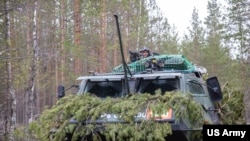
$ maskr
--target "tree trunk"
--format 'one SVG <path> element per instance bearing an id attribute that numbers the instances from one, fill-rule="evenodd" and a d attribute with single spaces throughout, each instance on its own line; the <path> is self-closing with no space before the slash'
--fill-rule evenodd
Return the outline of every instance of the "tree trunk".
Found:
<path id="1" fill-rule="evenodd" d="M 76 49 L 75 48 L 74 61 L 75 75 L 77 76 L 81 74 L 82 65 L 80 57 L 81 56 L 77 54 L 80 53 L 77 51 L 80 51 L 80 42 L 81 44 L 80 40 L 81 26 L 81 20 L 80 5 L 81 5 L 80 0 L 74 0 L 74 42 Z"/>
<path id="2" fill-rule="evenodd" d="M 10 123 L 9 136 L 8 140 L 10 141 L 14 141 L 14 132 L 16 125 L 16 97 L 15 93 L 13 89 L 12 82 L 12 65 L 10 60 L 8 59 L 6 64 L 7 66 L 7 89 L 10 101 Z M 5 13 L 5 17 L 6 31 L 5 37 L 6 43 L 6 50 L 9 50 L 6 55 L 7 55 L 7 58 L 11 58 L 11 52 L 10 54 L 11 49 L 10 42 L 10 16 L 8 10 L 6 14 Z M 5 9 L 9 9 L 9 1 L 5 1 Z"/>
<path id="3" fill-rule="evenodd" d="M 37 0 L 36 0 L 34 4 L 34 8 L 33 15 L 34 13 L 33 22 L 33 46 L 32 44 L 33 50 L 33 56 L 30 69 L 30 73 L 29 79 L 28 86 L 26 90 L 28 98 L 27 107 L 28 105 L 27 114 L 27 118 L 25 118 L 29 120 L 25 122 L 29 123 L 32 122 L 34 115 L 35 99 L 35 89 L 36 85 L 37 71 L 38 53 L 37 36 Z"/>
<path id="4" fill-rule="evenodd" d="M 100 34 L 101 38 L 100 38 L 101 40 L 100 55 L 99 57 L 101 58 L 99 58 L 101 66 L 100 68 L 100 72 L 102 73 L 107 71 L 107 54 L 106 56 L 107 48 L 107 36 L 106 38 L 107 32 L 106 34 L 107 28 L 107 21 L 106 4 L 106 0 L 101 0 L 101 10 L 102 8 L 101 13 L 101 36 Z"/>
<path id="5" fill-rule="evenodd" d="M 65 0 L 61 0 L 60 5 L 60 30 L 61 36 L 60 34 L 61 38 L 60 44 L 61 46 L 61 51 L 59 55 L 61 59 L 59 60 L 61 60 L 60 65 L 61 66 L 60 69 L 61 67 L 60 80 L 61 82 L 59 83 L 64 83 L 65 79 L 64 73 L 65 65 L 65 52 L 64 50 L 65 46 L 64 48 L 65 36 L 65 18 L 64 14 L 65 10 Z M 56 63 L 57 65 L 57 62 Z M 57 72 L 57 69 L 56 70 Z"/>
<path id="6" fill-rule="evenodd" d="M 142 13 L 142 0 L 140 0 L 139 5 L 140 9 L 139 7 L 139 17 L 138 15 L 139 19 L 139 25 L 138 23 L 139 27 L 138 25 L 137 37 L 136 46 L 136 50 L 138 51 L 140 47 L 140 36 L 141 32 L 140 34 L 141 30 L 141 21 L 142 15 L 141 17 Z"/>
<path id="7" fill-rule="evenodd" d="M 244 100 L 245 112 L 246 124 L 249 125 L 250 125 L 250 106 L 249 102 L 250 98 L 250 88 L 246 88 L 244 95 Z"/>

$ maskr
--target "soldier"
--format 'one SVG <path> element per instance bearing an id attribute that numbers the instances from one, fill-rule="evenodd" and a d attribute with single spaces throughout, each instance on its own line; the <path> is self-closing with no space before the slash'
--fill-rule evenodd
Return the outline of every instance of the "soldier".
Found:
<path id="1" fill-rule="evenodd" d="M 145 47 L 141 49 L 140 52 L 141 57 L 144 58 L 151 56 L 150 50 L 146 47 Z"/>

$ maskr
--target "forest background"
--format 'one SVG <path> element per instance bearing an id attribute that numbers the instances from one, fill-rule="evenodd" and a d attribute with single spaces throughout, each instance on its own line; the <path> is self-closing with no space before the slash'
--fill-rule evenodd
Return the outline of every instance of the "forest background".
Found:
<path id="1" fill-rule="evenodd" d="M 148 47 L 151 51 L 163 54 L 183 54 L 195 64 L 201 65 L 207 68 L 208 72 L 208 76 L 218 76 L 222 86 L 228 85 L 234 91 L 238 91 L 244 94 L 242 101 L 245 107 L 244 114 L 248 125 L 250 122 L 250 64 L 250 41 L 250 2 L 247 0 L 224 0 L 228 5 L 223 5 L 216 0 L 209 0 L 207 4 L 207 17 L 200 19 L 199 14 L 196 8 L 193 9 L 192 17 L 188 31 L 185 35 L 180 35 L 176 28 L 168 23 L 168 19 L 164 17 L 161 10 L 154 0 L 60 0 L 0 0 L 0 96 L 0 136 L 12 134 L 15 128 L 22 125 L 26 125 L 35 118 L 43 111 L 45 107 L 51 107 L 57 100 L 57 85 L 62 84 L 67 87 L 77 83 L 76 78 L 81 75 L 86 75 L 91 71 L 95 71 L 99 73 L 111 71 L 116 66 L 121 64 L 121 58 L 115 20 L 113 15 L 119 15 L 121 33 L 126 60 L 129 60 L 129 51 L 137 51 L 144 46 Z M 71 94 L 74 90 L 67 92 Z M 13 140 L 11 135 L 9 140 Z"/>

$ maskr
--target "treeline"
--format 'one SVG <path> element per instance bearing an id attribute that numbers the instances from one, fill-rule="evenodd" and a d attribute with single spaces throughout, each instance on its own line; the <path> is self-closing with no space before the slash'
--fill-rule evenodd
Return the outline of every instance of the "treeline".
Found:
<path id="1" fill-rule="evenodd" d="M 57 100 L 56 95 L 58 83 L 67 86 L 79 83 L 75 80 L 78 76 L 87 74 L 91 71 L 95 71 L 99 73 L 111 71 L 111 69 L 121 63 L 121 57 L 119 48 L 119 44 L 115 22 L 114 15 L 118 15 L 119 19 L 123 45 L 126 59 L 128 60 L 128 50 L 135 51 L 146 45 L 153 52 L 172 54 L 183 54 L 194 63 L 207 67 L 209 77 L 215 75 L 219 77 L 222 86 L 230 84 L 232 88 L 244 94 L 243 101 L 246 108 L 245 114 L 247 123 L 250 123 L 250 106 L 248 102 L 250 99 L 250 91 L 249 87 L 250 81 L 250 59 L 249 55 L 250 21 L 249 12 L 250 6 L 250 2 L 246 0 L 227 0 L 221 1 L 213 0 L 209 0 L 207 4 L 207 17 L 200 19 L 198 10 L 194 7 L 188 32 L 183 35 L 179 34 L 176 28 L 168 23 L 167 17 L 163 17 L 162 13 L 154 0 L 65 0 L 52 0 L 48 1 L 38 0 L 0 0 L 0 7 L 0 97 L 1 95 L 0 104 L 1 109 L 0 118 L 0 134 L 12 141 L 15 128 L 21 125 L 26 125 L 40 114 L 46 106 L 52 106 Z"/>

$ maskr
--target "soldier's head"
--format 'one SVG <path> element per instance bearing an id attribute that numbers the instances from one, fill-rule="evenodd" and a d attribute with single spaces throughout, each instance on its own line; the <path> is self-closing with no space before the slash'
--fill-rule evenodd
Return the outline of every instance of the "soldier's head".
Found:
<path id="1" fill-rule="evenodd" d="M 150 52 L 148 48 L 147 47 L 143 47 L 140 51 L 140 55 L 141 54 L 143 58 L 150 56 Z"/>

